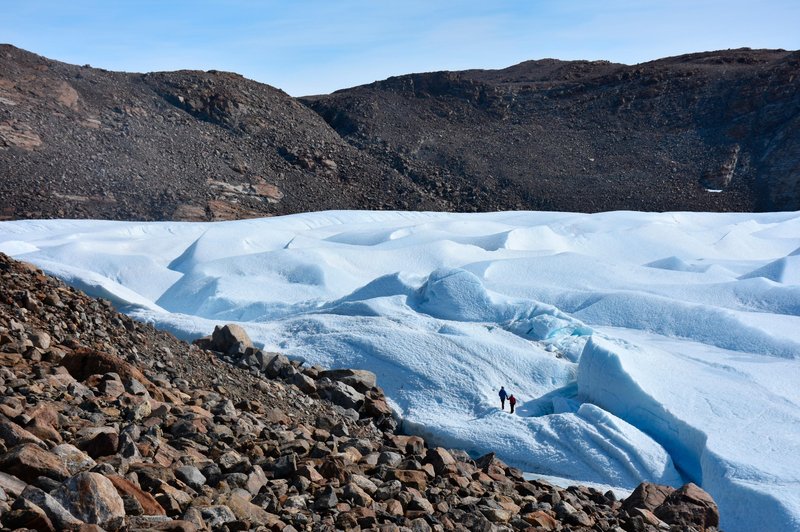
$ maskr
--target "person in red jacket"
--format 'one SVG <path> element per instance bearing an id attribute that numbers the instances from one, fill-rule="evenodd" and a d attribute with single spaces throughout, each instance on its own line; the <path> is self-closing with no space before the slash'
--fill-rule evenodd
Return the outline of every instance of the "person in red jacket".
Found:
<path id="1" fill-rule="evenodd" d="M 510 407 L 510 413 L 514 414 L 514 410 L 516 402 L 517 401 L 513 394 L 509 396 L 508 400 Z"/>

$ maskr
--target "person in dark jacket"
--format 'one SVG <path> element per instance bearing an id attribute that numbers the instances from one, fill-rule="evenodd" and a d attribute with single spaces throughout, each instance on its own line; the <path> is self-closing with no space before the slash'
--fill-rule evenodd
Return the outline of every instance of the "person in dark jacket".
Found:
<path id="1" fill-rule="evenodd" d="M 510 395 L 508 399 L 510 407 L 510 413 L 514 414 L 514 411 L 515 405 L 517 401 L 513 394 L 511 395 Z"/>
<path id="2" fill-rule="evenodd" d="M 501 410 L 505 410 L 504 409 L 505 402 L 508 395 L 505 390 L 504 387 L 501 386 L 499 393 L 499 395 L 501 402 Z"/>

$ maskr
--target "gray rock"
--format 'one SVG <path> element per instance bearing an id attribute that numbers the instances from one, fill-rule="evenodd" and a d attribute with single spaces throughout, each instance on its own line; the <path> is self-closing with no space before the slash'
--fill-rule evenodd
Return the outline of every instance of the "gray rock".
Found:
<path id="1" fill-rule="evenodd" d="M 60 530 L 68 530 L 77 528 L 83 523 L 68 511 L 57 499 L 38 488 L 30 485 L 25 489 L 12 507 L 21 507 L 24 501 L 28 501 L 41 508 L 46 514 L 56 528 Z"/>
<path id="2" fill-rule="evenodd" d="M 322 378 L 317 382 L 318 392 L 320 397 L 329 401 L 346 409 L 351 408 L 358 411 L 365 399 L 364 395 L 345 383 L 338 381 L 331 381 L 330 379 Z"/>
<path id="3" fill-rule="evenodd" d="M 32 342 L 34 347 L 45 350 L 49 348 L 51 344 L 51 339 L 50 335 L 46 332 L 41 330 L 36 330 L 29 337 Z"/>
<path id="4" fill-rule="evenodd" d="M 401 454 L 391 451 L 385 451 L 380 453 L 378 460 L 378 464 L 385 464 L 391 467 L 396 467 L 402 462 L 404 458 Z"/>
<path id="5" fill-rule="evenodd" d="M 175 469 L 175 476 L 180 480 L 196 491 L 200 491 L 207 481 L 206 477 L 202 474 L 198 468 L 194 466 L 188 465 Z"/>
<path id="6" fill-rule="evenodd" d="M 290 362 L 288 358 L 281 354 L 275 354 L 266 365 L 265 372 L 269 378 L 278 378 L 281 372 L 285 367 L 290 366 Z"/>
<path id="7" fill-rule="evenodd" d="M 96 524 L 107 530 L 117 530 L 122 527 L 125 515 L 125 504 L 111 481 L 104 476 L 97 473 L 84 472 L 71 477 L 52 493 L 53 497 L 61 503 L 72 515 L 89 524 Z"/>
<path id="8" fill-rule="evenodd" d="M 208 526 L 213 530 L 221 529 L 222 525 L 236 520 L 236 516 L 228 506 L 222 505 L 215 505 L 201 508 L 200 511 L 203 519 Z"/>
<path id="9" fill-rule="evenodd" d="M 373 501 L 372 497 L 365 491 L 356 484 L 351 482 L 345 486 L 342 492 L 342 498 L 351 501 L 354 505 L 367 507 L 372 505 Z"/>
<path id="10" fill-rule="evenodd" d="M 366 492 L 371 495 L 377 491 L 378 487 L 377 485 L 366 477 L 358 474 L 354 474 L 350 476 L 350 481 L 358 486 Z"/>
<path id="11" fill-rule="evenodd" d="M 376 375 L 372 372 L 366 370 L 348 369 L 334 369 L 321 372 L 318 378 L 327 378 L 331 380 L 342 382 L 362 393 L 367 391 L 376 386 Z"/>
<path id="12" fill-rule="evenodd" d="M 402 491 L 402 484 L 397 480 L 390 480 L 379 486 L 377 490 L 374 495 L 375 499 L 382 501 L 394 498 Z"/>
<path id="13" fill-rule="evenodd" d="M 316 384 L 312 378 L 302 373 L 295 373 L 292 378 L 288 382 L 295 385 L 302 391 L 309 395 L 313 394 L 317 392 L 317 388 Z"/>
<path id="14" fill-rule="evenodd" d="M 274 476 L 277 478 L 285 478 L 289 476 L 297 470 L 296 459 L 295 453 L 290 453 L 290 454 L 279 457 L 275 462 L 273 469 Z"/>
<path id="15" fill-rule="evenodd" d="M 9 495 L 14 498 L 18 497 L 24 490 L 27 486 L 27 484 L 15 476 L 0 471 L 0 488 L 4 490 Z"/>
<path id="16" fill-rule="evenodd" d="M 212 349 L 227 354 L 244 353 L 247 347 L 253 348 L 253 344 L 247 333 L 241 326 L 234 324 L 228 324 L 222 327 L 216 326 L 212 335 Z"/>
<path id="17" fill-rule="evenodd" d="M 53 448 L 51 452 L 60 458 L 66 466 L 72 476 L 82 471 L 88 470 L 96 465 L 95 460 L 81 450 L 70 444 L 62 444 Z"/>
<path id="18" fill-rule="evenodd" d="M 320 511 L 329 510 L 335 508 L 338 503 L 338 498 L 335 489 L 329 485 L 317 492 L 312 508 L 313 510 Z"/>

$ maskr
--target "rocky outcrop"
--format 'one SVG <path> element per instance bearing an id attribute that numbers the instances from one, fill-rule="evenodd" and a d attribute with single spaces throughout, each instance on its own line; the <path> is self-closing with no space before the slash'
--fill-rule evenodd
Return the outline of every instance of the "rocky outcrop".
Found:
<path id="1" fill-rule="evenodd" d="M 684 55 L 636 65 L 613 64 L 606 61 L 527 61 L 502 70 L 475 70 L 404 75 L 326 95 L 302 98 L 349 142 L 414 179 L 429 194 L 447 199 L 458 211 L 523 209 L 592 212 L 614 210 L 698 210 L 707 211 L 794 210 L 800 207 L 800 141 L 796 134 L 800 121 L 800 93 L 796 89 L 800 52 L 741 49 Z"/>
<path id="2" fill-rule="evenodd" d="M 5 191 L 0 219 L 50 217 L 160 220 L 225 220 L 339 208 L 402 208 L 403 203 L 426 209 L 436 208 L 435 202 L 421 197 L 414 182 L 346 142 L 315 113 L 281 91 L 231 73 L 187 71 L 144 74 L 127 74 L 59 63 L 7 45 L 0 45 L 0 175 Z"/>
<path id="3" fill-rule="evenodd" d="M 613 531 L 714 530 L 719 518 L 712 500 L 694 484 L 678 489 L 643 484 L 626 502 L 588 487 L 557 488 L 545 482 L 530 480 L 491 453 L 474 459 L 462 451 L 437 447 L 418 436 L 399 434 L 374 375 L 365 371 L 308 367 L 280 355 L 255 349 L 242 328 L 221 325 L 215 332 L 214 352 L 198 348 L 117 313 L 104 301 L 90 299 L 33 269 L 0 255 L 0 514 L 1 529 L 68 530 L 383 530 L 387 531 L 452 530 L 608 530 Z"/>

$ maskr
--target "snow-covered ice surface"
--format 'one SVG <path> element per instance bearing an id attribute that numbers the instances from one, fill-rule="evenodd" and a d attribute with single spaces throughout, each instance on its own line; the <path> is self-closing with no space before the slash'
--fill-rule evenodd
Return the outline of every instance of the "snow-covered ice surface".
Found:
<path id="1" fill-rule="evenodd" d="M 423 434 L 432 442 L 478 453 L 494 450 L 507 462 L 533 474 L 567 478 L 630 490 L 642 480 L 678 485 L 689 479 L 705 487 L 719 503 L 725 530 L 800 530 L 800 213 L 738 214 L 612 212 L 592 215 L 524 212 L 469 214 L 394 212 L 321 212 L 267 219 L 205 224 L 77 221 L 21 221 L 0 223 L 0 250 L 39 266 L 90 293 L 111 299 L 122 310 L 188 338 L 208 334 L 216 323 L 240 322 L 264 348 L 325 366 L 371 368 L 409 430 Z M 500 411 L 497 393 L 501 384 L 519 399 L 516 416 Z"/>

